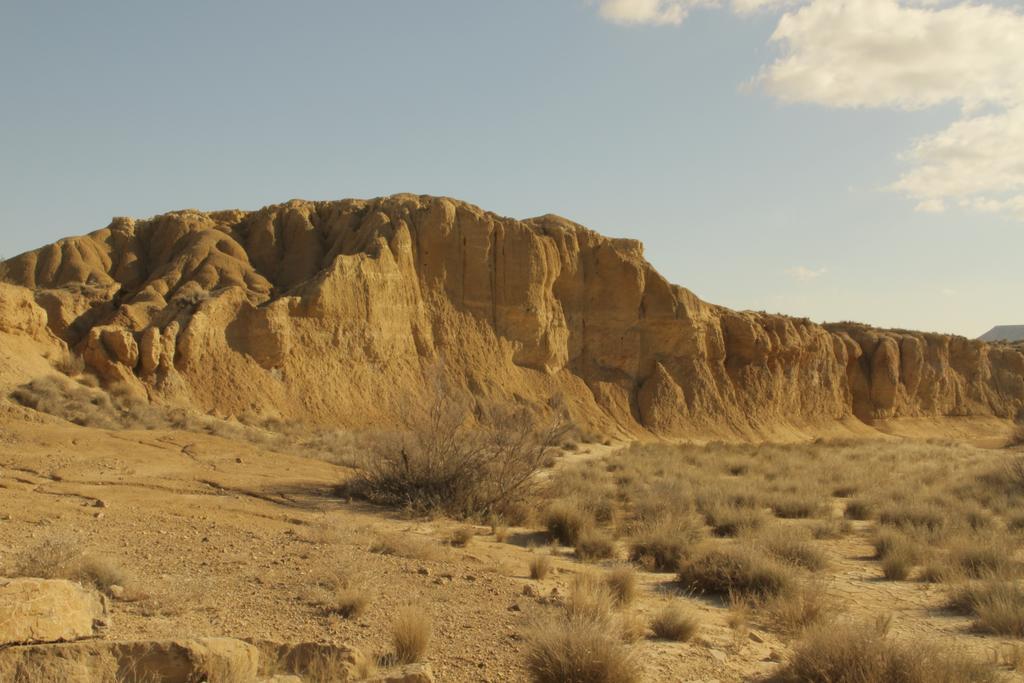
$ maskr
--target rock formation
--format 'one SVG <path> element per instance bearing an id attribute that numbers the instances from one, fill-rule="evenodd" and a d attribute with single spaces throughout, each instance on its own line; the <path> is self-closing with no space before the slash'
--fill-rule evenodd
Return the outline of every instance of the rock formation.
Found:
<path id="1" fill-rule="evenodd" d="M 826 433 L 837 425 L 901 418 L 982 416 L 1014 420 L 1024 419 L 1024 352 L 1019 348 L 936 334 L 878 330 L 851 324 L 821 326 L 804 319 L 730 310 L 704 302 L 686 289 L 670 284 L 645 261 L 639 241 L 607 238 L 558 216 L 515 221 L 448 198 L 399 195 L 380 199 L 325 202 L 293 201 L 255 211 L 177 211 L 146 220 L 117 218 L 105 229 L 13 258 L 0 266 L 2 280 L 32 291 L 33 309 L 22 316 L 37 337 L 40 319 L 107 383 L 126 384 L 158 401 L 179 402 L 224 415 L 259 414 L 315 423 L 359 427 L 389 421 L 409 398 L 423 397 L 430 389 L 428 368 L 441 361 L 452 382 L 482 400 L 515 401 L 541 405 L 561 393 L 576 420 L 596 431 L 706 438 L 747 438 Z"/>

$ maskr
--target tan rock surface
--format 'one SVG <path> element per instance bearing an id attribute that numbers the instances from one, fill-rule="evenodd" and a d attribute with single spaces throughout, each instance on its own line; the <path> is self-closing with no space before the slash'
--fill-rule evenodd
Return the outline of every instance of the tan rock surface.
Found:
<path id="1" fill-rule="evenodd" d="M 863 429 L 865 423 L 896 418 L 1021 418 L 1024 407 L 1024 353 L 1018 348 L 935 334 L 877 330 L 850 324 L 821 326 L 802 319 L 723 309 L 665 281 L 644 259 L 638 241 L 606 238 L 556 215 L 518 222 L 447 198 L 400 195 L 380 199 L 324 202 L 293 201 L 255 211 L 175 212 L 146 220 L 116 219 L 105 229 L 13 258 L 0 267 L 3 280 L 32 290 L 38 305 L 18 290 L 20 331 L 39 337 L 41 320 L 79 352 L 104 381 L 134 384 L 156 398 L 229 414 L 255 413 L 356 428 L 392 419 L 407 396 L 426 391 L 425 368 L 442 358 L 453 380 L 483 400 L 521 399 L 543 406 L 554 393 L 564 394 L 577 422 L 601 432 L 708 438 L 795 438 Z"/>
<path id="2" fill-rule="evenodd" d="M 72 641 L 93 636 L 108 623 L 108 610 L 105 600 L 96 592 L 69 581 L 28 578 L 14 579 L 0 579 L 0 646 L 27 643 L 50 643 L 62 641 Z"/>

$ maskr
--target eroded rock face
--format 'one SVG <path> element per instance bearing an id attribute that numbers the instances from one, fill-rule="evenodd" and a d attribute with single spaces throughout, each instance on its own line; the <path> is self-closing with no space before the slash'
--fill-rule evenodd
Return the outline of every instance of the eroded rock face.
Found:
<path id="1" fill-rule="evenodd" d="M 257 681 L 259 654 L 255 647 L 241 641 L 227 638 L 209 638 L 192 640 L 123 642 L 95 640 L 58 644 L 19 646 L 0 649 L 0 681 L 60 681 L 68 683 L 108 683 L 121 680 L 158 680 L 164 683 L 193 683 L 200 681 Z"/>
<path id="2" fill-rule="evenodd" d="M 882 331 L 854 325 L 822 326 L 789 317 L 732 311 L 705 303 L 685 289 L 669 284 L 644 260 L 639 242 L 606 238 L 555 215 L 517 222 L 450 199 L 400 195 L 368 201 L 291 202 L 251 212 L 175 212 L 144 221 L 117 219 L 105 229 L 20 256 L 3 265 L 4 280 L 33 289 L 55 332 L 81 351 L 92 368 L 109 383 L 136 383 L 150 394 L 232 414 L 263 412 L 294 419 L 356 427 L 392 420 L 406 396 L 428 392 L 427 368 L 442 359 L 451 378 L 484 400 L 519 400 L 544 405 L 554 393 L 563 393 L 577 420 L 596 429 L 695 437 L 754 437 L 790 427 L 810 433 L 837 420 L 976 415 L 1024 418 L 1024 353 L 1019 349 L 939 335 Z"/>
<path id="3" fill-rule="evenodd" d="M 109 615 L 106 600 L 95 591 L 69 581 L 28 578 L 14 579 L 0 579 L 0 645 L 50 643 L 76 640 L 94 636 L 108 624 Z"/>

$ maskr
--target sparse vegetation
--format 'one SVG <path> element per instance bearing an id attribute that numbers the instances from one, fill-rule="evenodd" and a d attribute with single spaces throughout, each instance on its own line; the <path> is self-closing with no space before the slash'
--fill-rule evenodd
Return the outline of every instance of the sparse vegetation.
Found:
<path id="1" fill-rule="evenodd" d="M 704 535 L 701 527 L 690 514 L 685 516 L 642 523 L 633 533 L 630 543 L 629 559 L 642 565 L 649 570 L 661 572 L 673 572 L 677 571 L 680 560 L 688 554 L 692 548 Z"/>
<path id="2" fill-rule="evenodd" d="M 692 613 L 676 605 L 667 605 L 651 620 L 651 629 L 656 637 L 660 639 L 681 642 L 689 641 L 696 633 L 699 627 L 699 621 Z"/>
<path id="3" fill-rule="evenodd" d="M 827 563 L 824 553 L 809 540 L 810 532 L 800 527 L 775 527 L 764 532 L 757 537 L 754 542 L 765 549 L 768 553 L 780 560 L 791 563 L 809 570 L 818 571 L 824 569 Z"/>
<path id="4" fill-rule="evenodd" d="M 756 599 L 768 599 L 792 593 L 795 587 L 794 571 L 792 567 L 774 560 L 751 547 L 734 545 L 725 547 L 706 549 L 693 559 L 682 563 L 677 579 L 682 586 L 699 592 L 726 595 L 732 594 L 745 598 Z"/>
<path id="5" fill-rule="evenodd" d="M 460 527 L 452 532 L 450 539 L 451 545 L 457 547 L 465 547 L 469 545 L 475 536 L 475 531 L 469 527 Z"/>
<path id="6" fill-rule="evenodd" d="M 437 372 L 433 400 L 423 404 L 412 402 L 400 414 L 405 418 L 400 432 L 379 435 L 372 452 L 363 464 L 358 477 L 348 487 L 351 492 L 376 503 L 406 509 L 416 514 L 439 511 L 461 518 L 482 518 L 501 513 L 510 505 L 521 502 L 535 484 L 534 474 L 542 468 L 549 451 L 557 446 L 567 429 L 567 424 L 559 419 L 545 421 L 525 408 L 491 407 L 485 415 L 474 416 L 469 403 L 443 380 L 443 373 Z"/>
<path id="7" fill-rule="evenodd" d="M 583 532 L 589 530 L 593 524 L 593 519 L 587 515 L 577 503 L 567 500 L 559 500 L 549 505 L 544 514 L 545 525 L 548 533 L 551 538 L 566 546 L 575 545 Z"/>
<path id="8" fill-rule="evenodd" d="M 778 683 L 993 683 L 999 679 L 992 666 L 968 658 L 960 653 L 918 642 L 903 644 L 888 636 L 883 628 L 870 625 L 846 624 L 831 624 L 811 630 L 803 640 L 788 663 L 773 680 Z"/>
<path id="9" fill-rule="evenodd" d="M 641 679 L 641 668 L 634 652 L 606 623 L 578 617 L 559 617 L 535 623 L 526 634 L 527 652 L 526 666 L 532 683 L 635 683 Z"/>
<path id="10" fill-rule="evenodd" d="M 578 536 L 575 546 L 576 556 L 582 560 L 587 561 L 608 559 L 615 555 L 615 542 L 606 532 L 596 529 L 587 529 Z"/>
<path id="11" fill-rule="evenodd" d="M 533 580 L 544 580 L 552 570 L 553 566 L 553 561 L 550 555 L 544 554 L 535 554 L 531 559 L 529 565 L 530 575 Z"/>
<path id="12" fill-rule="evenodd" d="M 44 539 L 13 557 L 4 573 L 8 576 L 75 580 L 109 594 L 112 586 L 119 586 L 127 591 L 135 591 L 135 580 L 131 573 L 115 558 L 83 549 L 80 541 L 69 535 L 53 535 Z"/>
<path id="13" fill-rule="evenodd" d="M 432 630 L 430 617 L 420 609 L 411 606 L 399 610 L 393 621 L 391 629 L 391 637 L 395 664 L 409 664 L 424 661 L 431 640 Z"/>
<path id="14" fill-rule="evenodd" d="M 637 577 L 636 570 L 632 567 L 628 565 L 621 565 L 610 570 L 605 577 L 606 582 L 611 592 L 616 605 L 621 607 L 628 605 L 635 599 L 637 591 Z"/>
<path id="15" fill-rule="evenodd" d="M 1015 582 L 996 578 L 967 583 L 954 590 L 950 597 L 949 606 L 954 610 L 975 616 L 975 628 L 982 632 L 1024 639 L 1024 589 Z"/>

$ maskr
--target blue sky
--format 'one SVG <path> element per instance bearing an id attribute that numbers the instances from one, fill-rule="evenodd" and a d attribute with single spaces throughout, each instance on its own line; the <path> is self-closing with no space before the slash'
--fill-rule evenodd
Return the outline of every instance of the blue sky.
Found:
<path id="1" fill-rule="evenodd" d="M 60 238 L 105 226 L 113 215 L 147 216 L 177 208 L 253 208 L 294 198 L 327 199 L 409 192 L 451 195 L 508 216 L 559 213 L 609 235 L 642 239 L 649 259 L 666 277 L 717 304 L 803 316 L 979 335 L 995 324 L 1024 323 L 1024 230 L 1024 129 L 1023 83 L 1024 19 L 1008 4 L 861 0 L 616 0 L 241 2 L 4 2 L 0 6 L 0 254 L 10 256 Z M 885 27 L 910 26 L 911 39 Z"/>

